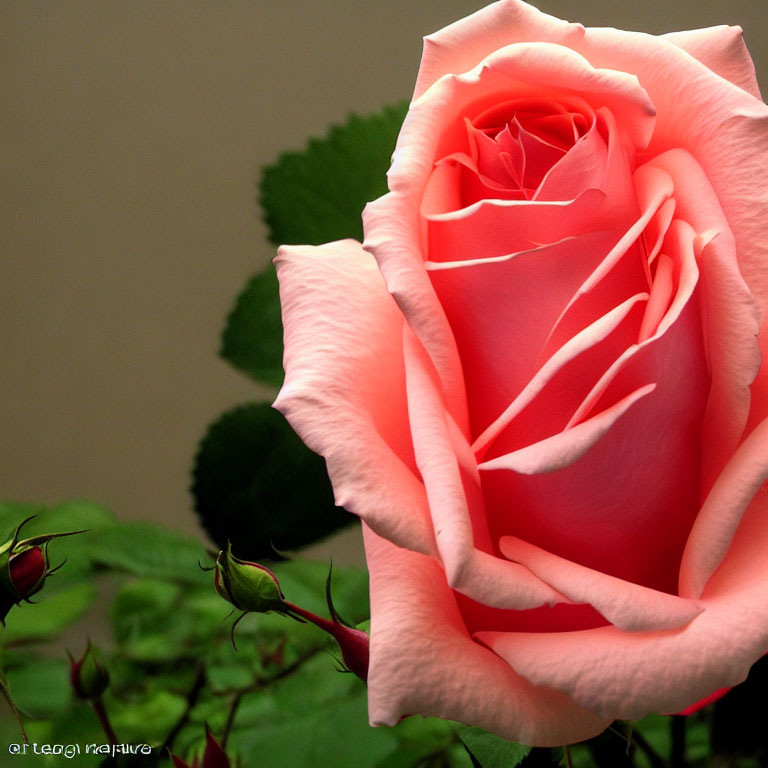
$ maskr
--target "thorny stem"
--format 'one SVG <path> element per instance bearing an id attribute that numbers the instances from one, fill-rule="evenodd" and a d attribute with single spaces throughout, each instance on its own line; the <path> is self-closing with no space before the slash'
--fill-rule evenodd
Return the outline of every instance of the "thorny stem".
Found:
<path id="1" fill-rule="evenodd" d="M 186 706 L 181 716 L 168 735 L 162 745 L 161 750 L 169 749 L 188 720 L 191 711 L 196 704 L 205 682 L 205 670 L 202 662 L 198 662 L 196 669 L 196 673 L 195 678 L 186 698 Z"/>
<path id="2" fill-rule="evenodd" d="M 243 690 L 238 692 L 233 698 L 229 709 L 227 718 L 221 738 L 221 742 L 222 749 L 226 749 L 227 741 L 235 719 L 236 713 L 242 698 L 245 694 L 247 692 Z"/>
<path id="3" fill-rule="evenodd" d="M 0 689 L 10 708 L 20 730 L 24 744 L 28 744 L 28 737 L 23 724 L 20 713 L 12 697 L 4 675 L 0 672 Z"/>
<path id="4" fill-rule="evenodd" d="M 226 748 L 226 743 L 234 723 L 238 707 L 242 699 L 245 694 L 255 692 L 266 686 L 285 678 L 297 671 L 302 664 L 321 650 L 316 648 L 300 657 L 291 664 L 268 678 L 258 679 L 250 686 L 246 688 L 238 690 L 235 695 L 230 706 L 226 723 L 221 738 L 221 744 L 222 748 Z"/>
<path id="5" fill-rule="evenodd" d="M 110 744 L 115 746 L 118 742 L 118 739 L 111 725 L 101 696 L 100 696 L 91 700 L 91 704 L 94 711 Z"/>

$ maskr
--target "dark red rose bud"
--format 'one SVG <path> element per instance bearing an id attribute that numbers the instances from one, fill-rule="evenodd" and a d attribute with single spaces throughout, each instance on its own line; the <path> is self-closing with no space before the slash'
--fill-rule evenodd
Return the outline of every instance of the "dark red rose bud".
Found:
<path id="1" fill-rule="evenodd" d="M 55 539 L 84 532 L 79 531 L 38 535 L 24 540 L 19 539 L 20 530 L 35 516 L 32 516 L 18 526 L 12 536 L 0 545 L 0 622 L 4 623 L 5 618 L 10 609 L 24 600 L 29 601 L 30 597 L 41 589 L 47 577 L 59 568 L 50 569 L 47 549 L 49 542 Z"/>
<path id="2" fill-rule="evenodd" d="M 11 582 L 19 598 L 26 598 L 36 591 L 36 587 L 41 586 L 46 574 L 47 567 L 45 553 L 41 547 L 31 547 L 16 555 L 11 556 L 9 562 L 9 572 Z"/>
<path id="3" fill-rule="evenodd" d="M 70 681 L 73 689 L 78 697 L 85 700 L 95 699 L 101 696 L 109 685 L 109 672 L 99 659 L 96 651 L 89 642 L 83 657 L 79 661 L 70 656 Z"/>
<path id="4" fill-rule="evenodd" d="M 22 548 L 18 545 L 12 547 L 7 541 L 0 556 L 0 619 L 3 623 L 7 614 L 13 606 L 18 604 L 23 600 L 27 600 L 41 588 L 49 572 L 48 567 L 45 545 Z"/>

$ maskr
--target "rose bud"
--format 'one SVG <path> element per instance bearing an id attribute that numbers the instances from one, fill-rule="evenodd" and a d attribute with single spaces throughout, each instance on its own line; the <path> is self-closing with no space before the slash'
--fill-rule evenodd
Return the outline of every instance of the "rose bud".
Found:
<path id="1" fill-rule="evenodd" d="M 768 116 L 739 27 L 722 26 L 658 36 L 564 22 L 519 0 L 501 0 L 426 38 L 415 88 L 387 173 L 388 193 L 365 206 L 362 243 L 349 239 L 314 246 L 282 245 L 276 259 L 283 322 L 285 382 L 275 404 L 312 451 L 324 455 L 337 502 L 361 517 L 371 584 L 371 649 L 368 701 L 371 723 L 393 725 L 405 714 L 433 715 L 474 725 L 530 746 L 576 743 L 604 731 L 613 720 L 684 711 L 742 680 L 768 647 L 768 158 Z"/>
<path id="2" fill-rule="evenodd" d="M 42 547 L 31 547 L 9 557 L 8 572 L 11 584 L 19 598 L 27 598 L 40 589 L 45 578 L 47 566 L 45 553 Z"/>
<path id="3" fill-rule="evenodd" d="M 234 556 L 230 546 L 226 551 L 222 550 L 218 554 L 214 568 L 214 586 L 219 595 L 240 610 L 246 612 L 265 612 L 273 610 L 280 613 L 284 612 L 284 601 L 277 579 L 272 572 L 259 564 L 242 560 Z"/>
<path id="4" fill-rule="evenodd" d="M 85 652 L 80 660 L 75 660 L 69 653 L 70 663 L 70 681 L 73 689 L 79 698 L 86 700 L 95 699 L 101 696 L 109 685 L 109 673 L 106 667 L 101 663 L 93 646 L 89 642 Z"/>
<path id="5" fill-rule="evenodd" d="M 45 550 L 41 547 L 31 547 L 16 553 L 7 552 L 0 556 L 0 561 L 4 560 L 0 572 L 0 621 L 4 621 L 11 607 L 30 597 L 41 588 L 48 572 Z"/>
<path id="6" fill-rule="evenodd" d="M 237 558 L 232 554 L 231 547 L 226 551 L 219 551 L 214 569 L 214 585 L 217 592 L 226 600 L 243 612 L 267 612 L 273 610 L 281 614 L 309 622 L 333 636 L 339 645 L 344 662 L 349 670 L 365 681 L 368 669 L 368 636 L 364 631 L 346 626 L 341 622 L 333 607 L 330 596 L 329 584 L 326 585 L 326 597 L 332 619 L 328 620 L 285 600 L 276 576 L 264 566 Z"/>
<path id="7" fill-rule="evenodd" d="M 59 568 L 50 569 L 47 547 L 50 540 L 82 532 L 47 534 L 19 541 L 19 534 L 23 526 L 33 518 L 29 518 L 18 526 L 13 536 L 0 546 L 0 622 L 3 623 L 11 607 L 18 604 L 23 600 L 30 602 L 29 598 L 41 589 L 47 577 L 55 572 Z"/>
<path id="8" fill-rule="evenodd" d="M 202 762 L 202 765 L 197 758 L 194 758 L 192 764 L 190 765 L 174 755 L 171 755 L 175 768 L 230 768 L 230 762 L 228 757 L 219 743 L 213 736 L 206 725 L 206 747 Z"/>

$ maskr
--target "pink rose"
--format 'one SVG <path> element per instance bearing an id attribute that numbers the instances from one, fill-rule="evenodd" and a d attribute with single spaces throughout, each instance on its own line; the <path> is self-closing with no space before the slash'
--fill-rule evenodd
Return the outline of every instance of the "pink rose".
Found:
<path id="1" fill-rule="evenodd" d="M 636 719 L 650 712 L 678 712 L 743 679 L 768 646 L 768 365 L 759 362 L 768 345 L 768 118 L 739 29 L 724 26 L 657 37 L 611 29 L 588 29 L 547 16 L 519 0 L 503 0 L 427 38 L 415 93 L 394 154 L 387 194 L 364 210 L 365 241 L 282 247 L 277 258 L 284 318 L 286 382 L 276 404 L 310 447 L 325 456 L 338 503 L 362 517 L 373 591 L 369 707 L 372 724 L 392 724 L 411 712 L 456 719 L 531 745 L 559 745 L 597 735 L 615 718 Z"/>

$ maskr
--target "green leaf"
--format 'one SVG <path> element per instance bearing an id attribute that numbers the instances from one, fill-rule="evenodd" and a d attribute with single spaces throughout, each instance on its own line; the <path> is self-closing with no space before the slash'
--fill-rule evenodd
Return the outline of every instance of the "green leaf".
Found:
<path id="1" fill-rule="evenodd" d="M 60 714 L 70 706 L 72 694 L 69 678 L 69 663 L 65 660 L 32 657 L 26 664 L 7 670 L 7 678 L 16 705 L 23 711 L 28 713 L 35 718 L 45 717 Z"/>
<path id="2" fill-rule="evenodd" d="M 261 184 L 261 200 L 273 243 L 318 244 L 347 237 L 362 238 L 361 213 L 366 203 L 386 193 L 386 175 L 395 141 L 407 107 L 405 103 L 365 118 L 353 116 L 342 126 L 333 127 L 325 138 L 312 140 L 303 152 L 283 154 L 274 165 L 265 168 Z M 283 381 L 282 359 L 283 335 L 277 277 L 273 266 L 269 264 L 265 270 L 251 278 L 237 300 L 223 332 L 220 354 L 237 368 L 257 380 L 278 387 Z"/>
<path id="3" fill-rule="evenodd" d="M 159 525 L 140 522 L 126 522 L 92 532 L 88 541 L 90 556 L 94 562 L 113 569 L 126 571 L 135 575 L 201 585 L 210 583 L 210 576 L 200 569 L 199 562 L 210 561 L 204 546 L 196 540 Z"/>
<path id="4" fill-rule="evenodd" d="M 136 700 L 128 701 L 111 698 L 104 702 L 115 731 L 123 743 L 160 743 L 179 719 L 186 707 L 186 701 L 183 696 L 160 690 L 155 690 Z"/>
<path id="5" fill-rule="evenodd" d="M 212 425 L 200 445 L 194 467 L 192 491 L 197 512 L 210 536 L 224 550 L 230 540 L 234 554 L 243 559 L 256 560 L 276 557 L 275 550 L 290 550 L 310 544 L 355 521 L 355 517 L 334 505 L 333 494 L 323 459 L 307 449 L 282 416 L 265 403 L 242 406 L 228 412 Z"/>
<path id="6" fill-rule="evenodd" d="M 241 371 L 260 381 L 276 387 L 281 386 L 283 379 L 282 357 L 283 351 L 283 332 L 277 276 L 274 267 L 270 264 L 261 272 L 252 277 L 238 297 L 228 319 L 222 335 L 220 355 Z"/>
<path id="7" fill-rule="evenodd" d="M 105 507 L 90 501 L 67 501 L 45 509 L 26 525 L 23 530 L 23 537 L 56 532 L 99 529 L 114 524 L 114 515 Z M 76 536 L 70 540 L 77 541 Z"/>
<path id="8" fill-rule="evenodd" d="M 418 715 L 404 718 L 391 731 L 399 740 L 398 748 L 378 764 L 375 768 L 416 768 L 416 766 L 430 764 L 427 760 L 430 756 L 443 755 L 456 743 L 456 738 L 453 728 L 453 723 L 434 717 L 427 718 Z"/>
<path id="9" fill-rule="evenodd" d="M 61 590 L 55 593 L 46 593 L 45 589 L 34 598 L 39 600 L 39 604 L 29 605 L 25 603 L 12 609 L 6 619 L 6 628 L 0 630 L 0 643 L 7 644 L 20 641 L 49 639 L 59 634 L 61 630 L 79 620 L 90 608 L 98 593 L 97 587 L 89 583 L 82 583 Z"/>
<path id="10" fill-rule="evenodd" d="M 303 244 L 319 244 L 348 237 L 362 239 L 361 213 L 366 203 L 386 193 L 386 175 L 398 133 L 407 109 L 407 103 L 403 102 L 365 118 L 352 115 L 344 125 L 332 127 L 325 139 L 311 139 L 304 151 L 283 154 L 274 165 L 265 168 L 260 187 L 260 198 L 269 230 L 270 240 L 277 245 L 284 243 Z"/>
<path id="11" fill-rule="evenodd" d="M 366 688 L 357 678 L 334 671 L 332 663 L 324 653 L 308 661 L 297 673 L 269 690 L 274 706 L 266 710 L 261 702 L 264 693 L 244 698 L 236 729 L 228 742 L 234 752 L 243 756 L 245 765 L 263 765 L 272 768 L 312 768 L 331 764 L 336 768 L 364 768 L 374 766 L 398 745 L 390 729 L 372 729 L 367 723 Z M 261 723 L 253 716 L 258 712 L 262 714 Z"/>
<path id="12" fill-rule="evenodd" d="M 118 593 L 110 611 L 115 637 L 123 653 L 131 659 L 147 662 L 158 662 L 169 661 L 179 658 L 198 658 L 206 649 L 217 632 L 223 636 L 226 631 L 222 622 L 229 610 L 226 604 L 209 588 L 216 602 L 202 599 L 197 589 L 191 594 L 179 585 L 155 579 L 138 579 L 124 584 Z"/>
<path id="13" fill-rule="evenodd" d="M 0 536 L 11 533 L 25 519 L 32 517 L 22 530 L 21 538 L 51 533 L 95 528 L 110 524 L 114 521 L 112 514 L 103 506 L 87 501 L 67 501 L 50 507 L 37 504 L 10 502 L 0 502 Z"/>
<path id="14" fill-rule="evenodd" d="M 156 618 L 163 617 L 170 619 L 173 607 L 179 602 L 180 588 L 176 585 L 159 580 L 147 579 L 137 579 L 125 583 L 119 591 L 111 607 L 111 616 L 114 626 L 116 639 L 121 642 L 142 629 L 142 625 L 151 625 Z"/>
<path id="15" fill-rule="evenodd" d="M 489 733 L 480 728 L 456 723 L 454 727 L 456 733 L 469 751 L 483 768 L 512 768 L 520 763 L 530 751 L 530 747 L 508 741 L 494 734 Z"/>

